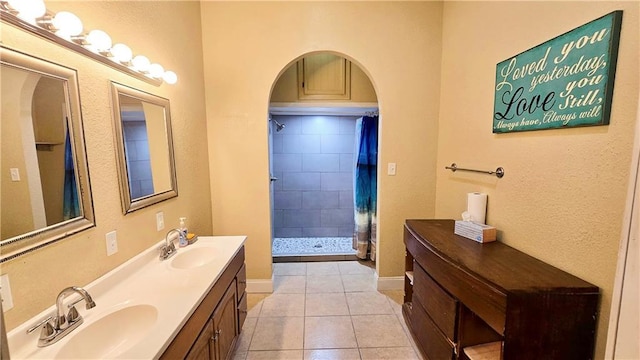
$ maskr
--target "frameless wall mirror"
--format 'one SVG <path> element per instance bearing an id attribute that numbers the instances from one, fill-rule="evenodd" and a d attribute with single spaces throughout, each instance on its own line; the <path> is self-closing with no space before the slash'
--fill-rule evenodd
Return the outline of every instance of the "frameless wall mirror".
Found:
<path id="1" fill-rule="evenodd" d="M 1 156 L 0 163 L 0 263 L 32 250 L 39 248 L 78 232 L 94 226 L 94 218 L 80 108 L 77 78 L 75 70 L 24 54 L 5 47 L 0 47 L 1 116 L 0 126 Z"/>
<path id="2" fill-rule="evenodd" d="M 169 100 L 116 83 L 112 83 L 112 94 L 114 105 L 114 119 L 117 147 L 117 155 L 122 205 L 125 214 L 165 200 L 177 196 L 177 183 L 176 179 L 172 140 Z"/>

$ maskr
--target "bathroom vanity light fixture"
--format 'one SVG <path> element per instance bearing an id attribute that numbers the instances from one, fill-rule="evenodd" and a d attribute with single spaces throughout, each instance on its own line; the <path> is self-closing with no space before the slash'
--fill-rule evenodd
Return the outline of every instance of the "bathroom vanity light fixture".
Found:
<path id="1" fill-rule="evenodd" d="M 117 43 L 111 48 L 110 52 L 112 56 L 113 60 L 117 61 L 123 64 L 129 63 L 133 56 L 132 50 L 126 45 L 121 43 Z"/>
<path id="2" fill-rule="evenodd" d="M 149 59 L 146 57 L 142 55 L 138 55 L 132 59 L 132 64 L 135 69 L 139 71 L 144 73 L 149 71 L 150 63 Z"/>
<path id="3" fill-rule="evenodd" d="M 79 36 L 84 30 L 82 22 L 76 15 L 70 12 L 66 11 L 61 11 L 56 14 L 50 21 L 50 25 L 52 26 L 51 31 L 55 30 L 55 34 L 62 38 L 66 40 L 71 41 L 72 37 Z M 41 23 L 49 25 L 48 21 L 43 19 Z"/>
<path id="4" fill-rule="evenodd" d="M 46 11 L 46 6 L 42 0 L 8 0 L 7 3 L 9 5 L 8 8 L 13 10 L 19 18 L 31 24 L 35 24 L 36 19 L 41 17 L 45 15 Z"/>
<path id="5" fill-rule="evenodd" d="M 63 11 L 56 13 L 47 10 L 43 0 L 0 0 L 0 13 L 2 20 L 30 32 L 92 58 L 116 69 L 155 85 L 160 85 L 163 81 L 169 84 L 175 84 L 178 76 L 172 71 L 167 71 L 158 63 L 151 64 L 148 58 L 142 55 L 135 56 L 130 48 L 121 42 L 113 45 L 111 37 L 104 31 L 95 29 L 86 33 L 81 20 L 71 12 Z"/>
<path id="6" fill-rule="evenodd" d="M 113 44 L 110 36 L 105 32 L 101 30 L 91 30 L 86 37 L 86 40 L 89 44 L 84 46 L 96 53 L 104 53 L 108 52 L 111 48 Z"/>

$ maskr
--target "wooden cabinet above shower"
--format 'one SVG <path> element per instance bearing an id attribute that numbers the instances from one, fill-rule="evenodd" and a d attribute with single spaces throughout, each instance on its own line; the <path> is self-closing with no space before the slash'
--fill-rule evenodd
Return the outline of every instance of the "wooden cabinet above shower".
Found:
<path id="1" fill-rule="evenodd" d="M 372 104 L 377 103 L 376 92 L 367 74 L 355 63 L 336 55 L 325 53 L 320 53 L 313 55 L 308 55 L 301 59 L 290 63 L 283 71 L 275 83 L 271 96 L 270 102 L 276 106 L 297 103 L 330 104 L 334 106 L 339 103 L 349 103 Z M 304 89 L 309 94 L 300 96 L 303 80 L 305 84 Z M 348 93 L 348 97 L 340 96 L 344 92 Z"/>
<path id="2" fill-rule="evenodd" d="M 331 100 L 348 100 L 351 96 L 351 62 L 337 55 L 325 53 L 306 56 L 297 62 L 298 80 L 298 99 Z"/>

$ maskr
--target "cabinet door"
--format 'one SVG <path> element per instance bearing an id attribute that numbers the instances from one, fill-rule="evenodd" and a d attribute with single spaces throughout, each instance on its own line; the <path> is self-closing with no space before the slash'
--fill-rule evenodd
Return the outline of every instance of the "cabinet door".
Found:
<path id="1" fill-rule="evenodd" d="M 213 320 L 209 320 L 209 321 L 196 340 L 193 346 L 189 352 L 186 358 L 188 360 L 208 360 L 213 359 L 213 352 L 212 354 L 213 347 L 211 341 L 214 333 L 213 328 Z"/>
<path id="2" fill-rule="evenodd" d="M 236 286 L 234 281 L 225 294 L 222 300 L 216 309 L 213 315 L 214 334 L 215 344 L 215 359 L 220 360 L 226 359 L 231 355 L 231 351 L 236 337 L 237 319 L 237 313 Z"/>
<path id="3" fill-rule="evenodd" d="M 237 332 L 238 336 L 241 332 L 248 313 L 247 306 L 247 297 L 246 293 L 244 293 L 238 303 L 238 322 L 237 326 L 238 326 L 236 334 Z M 237 295 L 240 296 L 240 294 Z"/>
<path id="4" fill-rule="evenodd" d="M 350 66 L 350 62 L 342 57 L 331 54 L 316 54 L 307 56 L 298 62 L 298 94 L 299 99 L 347 100 L 351 98 L 351 90 L 350 85 L 351 81 Z"/>

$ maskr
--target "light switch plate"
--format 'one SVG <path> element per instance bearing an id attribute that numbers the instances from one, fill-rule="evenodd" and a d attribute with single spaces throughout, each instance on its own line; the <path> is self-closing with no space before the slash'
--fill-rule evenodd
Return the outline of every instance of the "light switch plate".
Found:
<path id="1" fill-rule="evenodd" d="M 106 234 L 106 240 L 107 256 L 110 256 L 118 252 L 117 240 L 116 231 L 113 231 Z"/>
<path id="2" fill-rule="evenodd" d="M 390 175 L 396 175 L 396 163 L 388 163 L 388 169 L 387 174 Z"/>
<path id="3" fill-rule="evenodd" d="M 156 214 L 156 219 L 157 231 L 159 231 L 163 230 L 165 226 L 164 223 L 164 219 L 163 212 L 161 211 L 157 213 Z"/>
<path id="4" fill-rule="evenodd" d="M 13 303 L 11 291 L 8 274 L 3 274 L 5 275 L 0 276 L 0 297 L 2 302 L 2 306 L 3 312 L 5 312 L 14 307 Z"/>
<path id="5" fill-rule="evenodd" d="M 17 168 L 10 168 L 10 172 L 11 178 L 12 181 L 16 182 L 21 180 L 20 178 L 19 169 Z"/>

